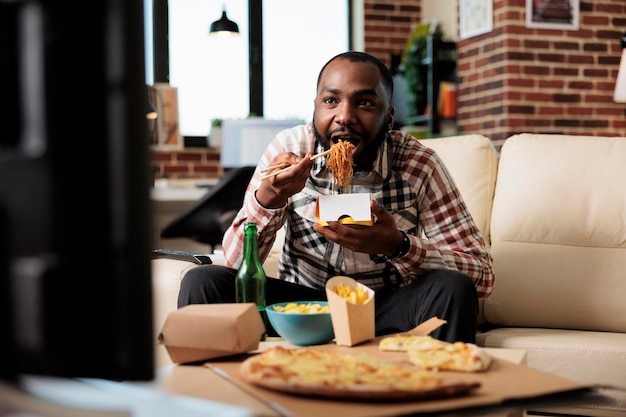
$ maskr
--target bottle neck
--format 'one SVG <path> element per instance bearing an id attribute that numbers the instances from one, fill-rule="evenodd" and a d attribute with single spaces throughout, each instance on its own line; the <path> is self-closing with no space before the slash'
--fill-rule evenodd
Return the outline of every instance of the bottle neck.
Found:
<path id="1" fill-rule="evenodd" d="M 243 255 L 244 261 L 254 261 L 258 259 L 258 239 L 256 231 L 247 230 L 245 235 L 244 242 L 244 253 Z"/>

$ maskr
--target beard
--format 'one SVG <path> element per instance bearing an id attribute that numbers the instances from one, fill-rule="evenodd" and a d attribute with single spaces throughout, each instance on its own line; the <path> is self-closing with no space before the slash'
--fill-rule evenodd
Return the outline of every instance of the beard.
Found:
<path id="1" fill-rule="evenodd" d="M 362 142 L 366 144 L 362 151 L 357 155 L 355 155 L 353 162 L 354 172 L 368 172 L 372 171 L 373 165 L 377 157 L 378 152 L 386 138 L 388 132 L 387 127 L 383 122 L 380 127 L 374 138 L 372 139 L 366 134 L 354 131 L 349 128 L 342 129 L 343 132 L 359 137 Z M 330 149 L 331 143 L 331 138 L 334 131 L 328 132 L 324 135 L 321 134 L 313 121 L 312 126 L 315 139 L 317 144 L 321 144 L 324 150 Z M 312 120 L 316 120 L 314 116 Z"/>

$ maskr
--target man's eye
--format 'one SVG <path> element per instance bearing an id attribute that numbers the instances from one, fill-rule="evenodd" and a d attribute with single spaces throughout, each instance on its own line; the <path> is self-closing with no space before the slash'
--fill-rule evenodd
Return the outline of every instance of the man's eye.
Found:
<path id="1" fill-rule="evenodd" d="M 336 102 L 335 98 L 331 97 L 328 97 L 324 99 L 323 102 L 327 104 L 331 104 Z"/>

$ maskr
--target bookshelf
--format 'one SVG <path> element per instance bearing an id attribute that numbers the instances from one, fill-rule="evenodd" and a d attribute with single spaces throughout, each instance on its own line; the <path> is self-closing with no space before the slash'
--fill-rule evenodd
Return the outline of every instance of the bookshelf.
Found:
<path id="1" fill-rule="evenodd" d="M 438 136 L 442 131 L 442 122 L 448 120 L 455 122 L 456 103 L 442 103 L 444 107 L 452 105 L 443 112 L 440 111 L 440 92 L 442 84 L 446 89 L 456 84 L 456 43 L 439 39 L 428 37 L 426 57 L 421 60 L 419 69 L 426 93 L 426 108 L 423 114 L 408 117 L 406 121 L 407 125 L 419 127 L 425 125 L 428 137 Z M 455 94 L 446 95 L 446 99 L 456 101 Z"/>

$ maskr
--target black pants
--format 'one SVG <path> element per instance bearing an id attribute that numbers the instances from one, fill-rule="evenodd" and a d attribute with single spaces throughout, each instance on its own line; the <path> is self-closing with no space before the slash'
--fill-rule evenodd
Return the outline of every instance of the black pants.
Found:
<path id="1" fill-rule="evenodd" d="M 431 317 L 436 316 L 448 322 L 430 334 L 435 338 L 451 342 L 458 341 L 475 343 L 478 309 L 478 300 L 476 290 L 470 278 L 462 273 L 446 270 L 436 270 L 428 273 L 405 287 L 391 291 L 380 291 L 375 294 L 375 316 L 377 336 L 410 330 Z M 235 286 L 234 279 L 237 271 L 221 265 L 204 265 L 190 270 L 183 276 L 178 301 L 178 308 L 190 304 L 235 303 Z M 326 300 L 326 292 L 276 279 L 268 278 L 266 289 L 266 305 L 288 301 L 315 301 Z"/>

